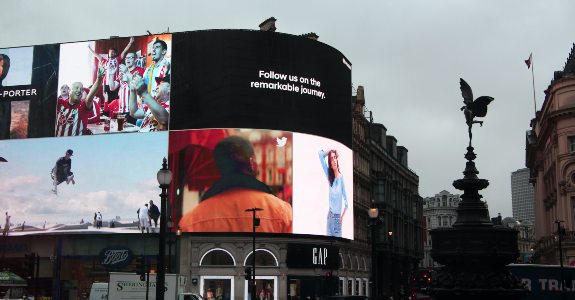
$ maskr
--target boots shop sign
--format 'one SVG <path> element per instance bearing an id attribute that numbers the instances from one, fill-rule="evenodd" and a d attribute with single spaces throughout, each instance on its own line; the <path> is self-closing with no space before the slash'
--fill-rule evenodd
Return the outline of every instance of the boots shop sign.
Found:
<path id="1" fill-rule="evenodd" d="M 317 245 L 295 244 L 297 245 L 291 244 L 288 247 L 287 263 L 288 267 L 301 268 L 312 268 L 335 269 L 339 268 L 339 257 L 338 253 L 339 251 L 338 247 Z"/>
<path id="2" fill-rule="evenodd" d="M 101 251 L 99 256 L 101 265 L 107 268 L 122 268 L 126 266 L 130 263 L 133 258 L 133 254 L 131 250 L 127 248 L 122 248 L 118 247 L 118 248 L 109 247 L 105 248 Z"/>

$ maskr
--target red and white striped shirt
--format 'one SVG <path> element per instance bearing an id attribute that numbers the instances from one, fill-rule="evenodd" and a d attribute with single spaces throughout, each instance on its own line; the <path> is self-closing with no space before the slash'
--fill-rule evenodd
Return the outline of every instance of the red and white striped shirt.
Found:
<path id="1" fill-rule="evenodd" d="M 57 108 L 57 115 L 55 136 L 74 136 L 83 135 L 88 123 L 88 118 L 92 113 L 91 109 L 87 108 L 85 100 L 75 104 L 70 104 L 68 100 L 58 99 Z"/>
<path id="2" fill-rule="evenodd" d="M 120 85 L 118 93 L 119 97 L 118 102 L 118 112 L 123 113 L 129 112 L 129 100 L 130 90 L 127 82 L 120 81 Z"/>
<path id="3" fill-rule="evenodd" d="M 167 130 L 167 123 L 165 127 L 164 125 L 158 126 L 158 121 L 156 120 L 148 106 L 147 105 L 143 107 L 145 116 L 144 117 L 142 124 L 140 127 L 140 132 L 145 132 L 156 131 Z M 170 110 L 170 105 L 169 101 L 164 103 L 159 104 L 169 112 Z"/>
<path id="4" fill-rule="evenodd" d="M 110 73 L 114 74 L 114 78 L 112 79 L 116 80 L 118 77 L 118 69 L 120 62 L 120 58 L 117 56 L 113 58 L 106 58 L 103 63 L 106 67 L 106 71 L 105 75 L 103 79 L 103 85 L 109 85 L 108 80 Z"/>

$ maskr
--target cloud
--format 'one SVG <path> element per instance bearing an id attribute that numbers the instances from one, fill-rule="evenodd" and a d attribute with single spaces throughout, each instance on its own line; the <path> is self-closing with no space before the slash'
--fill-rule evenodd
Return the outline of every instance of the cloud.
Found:
<path id="1" fill-rule="evenodd" d="M 20 176 L 12 177 L 6 176 L 0 177 L 0 191 L 8 191 L 22 189 L 28 189 L 38 184 L 41 180 L 40 176 L 30 175 Z"/>

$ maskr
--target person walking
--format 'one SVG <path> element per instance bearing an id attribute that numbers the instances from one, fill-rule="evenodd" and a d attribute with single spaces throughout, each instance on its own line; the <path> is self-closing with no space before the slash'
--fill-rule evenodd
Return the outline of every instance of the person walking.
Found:
<path id="1" fill-rule="evenodd" d="M 149 212 L 148 203 L 145 203 L 144 207 L 140 207 L 139 211 L 140 229 L 142 233 L 144 233 L 144 229 L 148 234 L 150 231 L 150 225 Z"/>
<path id="2" fill-rule="evenodd" d="M 160 216 L 160 211 L 158 207 L 154 204 L 152 200 L 150 200 L 149 203 L 149 209 L 150 225 L 151 227 L 151 222 L 153 219 L 154 223 L 154 227 L 158 228 L 157 227 L 157 223 Z"/>
<path id="3" fill-rule="evenodd" d="M 97 212 L 96 217 L 96 228 L 99 229 L 102 227 L 102 216 L 100 212 Z"/>

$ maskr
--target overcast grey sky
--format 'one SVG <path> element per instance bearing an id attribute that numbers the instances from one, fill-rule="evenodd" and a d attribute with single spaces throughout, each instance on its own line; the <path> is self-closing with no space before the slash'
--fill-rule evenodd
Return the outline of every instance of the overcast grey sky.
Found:
<path id="1" fill-rule="evenodd" d="M 344 1 L 137 1 L 85 1 L 63 0 L 39 1 L 3 1 L 0 11 L 0 48 L 101 39 L 114 35 L 122 36 L 143 35 L 148 30 L 153 33 L 187 31 L 203 29 L 257 29 L 260 22 L 272 16 L 277 18 L 277 31 L 297 35 L 310 32 L 318 33 L 320 41 L 339 49 L 353 64 L 352 79 L 354 87 L 365 86 L 366 105 L 374 114 L 375 122 L 383 123 L 391 134 L 409 150 L 409 165 L 420 177 L 419 193 L 423 197 L 431 196 L 443 190 L 460 193 L 452 187 L 453 180 L 462 177 L 467 137 L 458 78 L 464 78 L 472 87 L 475 97 L 485 95 L 494 97 L 483 127 L 474 128 L 474 144 L 478 157 L 476 161 L 481 177 L 490 180 L 490 186 L 482 193 L 489 206 L 492 218 L 500 211 L 504 217 L 511 215 L 510 173 L 525 166 L 525 132 L 534 113 L 532 77 L 524 62 L 533 51 L 536 99 L 538 110 L 554 71 L 562 69 L 575 39 L 575 20 L 572 15 L 575 10 L 575 0 L 542 1 L 538 0 L 458 0 L 414 1 L 410 0 Z"/>

